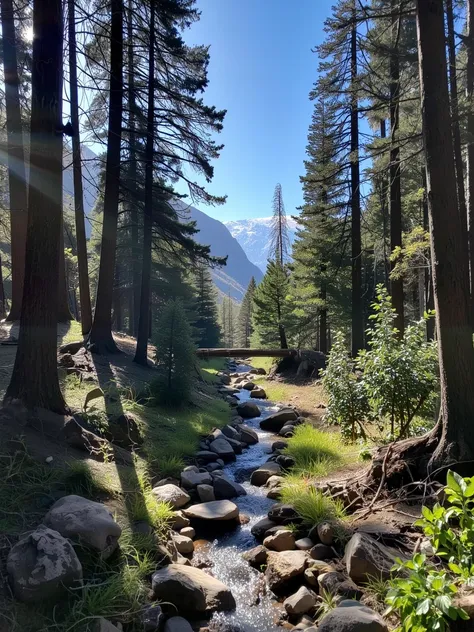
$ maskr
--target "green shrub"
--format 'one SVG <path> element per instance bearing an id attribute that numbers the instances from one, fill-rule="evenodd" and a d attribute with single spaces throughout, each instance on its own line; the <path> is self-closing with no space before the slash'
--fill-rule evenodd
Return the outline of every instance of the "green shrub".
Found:
<path id="1" fill-rule="evenodd" d="M 362 423 L 369 410 L 365 388 L 355 371 L 355 362 L 349 357 L 343 332 L 336 332 L 329 356 L 327 368 L 323 373 L 323 384 L 328 396 L 328 403 L 326 418 L 330 423 L 339 425 L 344 438 L 353 442 L 359 437 L 365 438 L 365 431 Z"/>
<path id="2" fill-rule="evenodd" d="M 391 438 L 401 438 L 410 435 L 410 426 L 416 415 L 432 415 L 437 396 L 438 384 L 438 356 L 435 342 L 425 342 L 425 322 L 429 315 L 419 322 L 407 327 L 403 337 L 399 339 L 397 330 L 394 326 L 395 313 L 386 289 L 379 284 L 376 302 L 372 306 L 376 313 L 370 317 L 374 322 L 374 328 L 368 331 L 370 349 L 361 351 L 358 358 L 358 366 L 363 372 L 363 384 L 372 412 L 380 418 L 389 418 Z"/>

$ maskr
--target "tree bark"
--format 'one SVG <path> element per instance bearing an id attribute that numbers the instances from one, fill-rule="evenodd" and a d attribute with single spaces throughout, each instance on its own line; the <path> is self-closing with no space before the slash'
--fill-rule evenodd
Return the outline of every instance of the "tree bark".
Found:
<path id="1" fill-rule="evenodd" d="M 154 131 L 154 82 L 155 60 L 155 0 L 151 0 L 150 7 L 148 81 L 147 128 L 147 135 L 145 151 L 145 194 L 143 236 L 143 252 L 139 318 L 136 351 L 134 361 L 144 366 L 148 366 L 148 356 L 147 352 L 150 327 L 150 293 L 152 249 L 152 224 L 153 202 L 153 175 Z"/>
<path id="2" fill-rule="evenodd" d="M 357 80 L 357 28 L 355 18 L 356 5 L 354 0 L 354 22 L 351 34 L 351 110 L 350 114 L 351 124 L 351 219 L 352 271 L 352 354 L 354 358 L 363 347 L 364 341 L 363 307 L 362 298 L 362 265 L 360 187 L 360 170 L 358 153 L 359 147 L 358 99 L 356 86 Z"/>
<path id="3" fill-rule="evenodd" d="M 27 228 L 27 188 L 22 125 L 19 91 L 19 82 L 14 17 L 12 0 L 1 0 L 2 41 L 3 45 L 4 79 L 8 157 L 9 201 L 10 205 L 12 288 L 12 298 L 10 310 L 7 320 L 14 321 L 20 319 L 24 279 L 26 234 Z"/>
<path id="4" fill-rule="evenodd" d="M 387 228 L 388 221 L 387 214 L 387 192 L 388 186 L 387 179 L 387 175 L 384 170 L 381 175 L 381 206 L 382 220 L 383 242 L 384 273 L 384 283 L 387 288 L 389 287 L 390 271 L 390 264 L 389 257 L 387 254 L 387 235 L 388 231 Z M 384 118 L 380 122 L 380 137 L 385 140 L 386 137 L 386 122 Z"/>
<path id="5" fill-rule="evenodd" d="M 6 315 L 6 306 L 4 286 L 3 277 L 2 263 L 1 254 L 0 257 L 0 319 L 4 319 Z"/>
<path id="6" fill-rule="evenodd" d="M 396 137 L 399 129 L 400 74 L 399 63 L 399 40 L 401 24 L 401 17 L 396 13 L 398 4 L 397 0 L 392 0 L 391 4 L 392 12 L 391 37 L 392 42 L 390 56 L 390 109 L 391 141 L 389 174 L 390 182 L 390 238 L 391 252 L 402 245 L 402 220 L 400 148 Z M 393 307 L 395 311 L 395 318 L 394 325 L 398 330 L 398 335 L 403 338 L 404 328 L 404 294 L 402 278 L 391 278 L 390 289 Z M 394 268 L 397 262 L 391 262 L 391 272 Z"/>
<path id="7" fill-rule="evenodd" d="M 109 116 L 105 183 L 103 223 L 99 272 L 95 312 L 88 343 L 91 350 L 97 353 L 115 353 L 119 351 L 112 335 L 112 309 L 117 236 L 121 147 L 123 100 L 123 76 L 122 72 L 123 56 L 123 0 L 111 0 L 111 35 L 110 58 L 110 85 Z"/>
<path id="8" fill-rule="evenodd" d="M 139 255 L 138 228 L 137 195 L 137 147 L 135 127 L 136 109 L 136 100 L 134 76 L 135 72 L 133 33 L 133 1 L 129 0 L 128 13 L 128 67 L 129 87 L 128 91 L 129 121 L 129 194 L 132 200 L 130 207 L 130 220 L 131 228 L 130 232 L 131 242 L 132 270 L 132 289 L 130 299 L 130 318 L 129 329 L 131 335 L 137 336 L 140 305 L 140 278 Z"/>
<path id="9" fill-rule="evenodd" d="M 466 52 L 467 52 L 466 73 L 466 85 L 467 113 L 466 129 L 467 135 L 466 159 L 467 173 L 468 205 L 468 231 L 469 253 L 470 269 L 471 323 L 474 331 L 474 0 L 468 0 L 467 5 Z"/>
<path id="10" fill-rule="evenodd" d="M 425 298 L 425 308 L 428 313 L 435 309 L 434 302 L 434 298 L 432 272 L 431 266 L 425 270 L 424 280 Z M 429 220 L 428 205 L 427 192 L 426 169 L 423 169 L 422 176 L 422 180 L 424 192 L 423 197 L 423 226 L 426 231 L 429 231 Z M 426 323 L 426 328 L 427 340 L 434 340 L 435 336 L 435 318 L 431 317 Z"/>
<path id="11" fill-rule="evenodd" d="M 83 335 L 89 334 L 92 324 L 92 315 L 88 269 L 87 246 L 84 211 L 81 155 L 80 136 L 80 127 L 78 109 L 77 61 L 75 22 L 75 0 L 68 0 L 69 61 L 71 122 L 73 129 L 72 145 L 75 222 L 78 266 L 81 325 Z"/>
<path id="12" fill-rule="evenodd" d="M 474 458 L 474 435 L 471 430 L 474 414 L 474 353 L 472 340 L 469 299 L 469 270 L 463 255 L 463 233 L 457 201 L 455 162 L 449 107 L 446 60 L 444 42 L 444 21 L 443 0 L 417 0 L 417 26 L 423 131 L 426 160 L 428 207 L 431 238 L 431 250 L 441 384 L 440 439 L 433 456 L 432 464 L 445 463 L 452 460 L 466 460 Z"/>
<path id="13" fill-rule="evenodd" d="M 62 106 L 63 20 L 61 0 L 33 0 L 33 42 L 30 175 L 28 201 L 28 219 L 24 286 L 18 346 L 12 377 L 5 396 L 6 402 L 16 399 L 22 400 L 28 408 L 41 407 L 64 414 L 66 407 L 59 385 L 57 366 L 58 265 L 62 210 L 62 165 L 63 137 L 58 131 L 62 123 Z M 54 72 L 45 72 L 44 68 L 54 68 Z"/>

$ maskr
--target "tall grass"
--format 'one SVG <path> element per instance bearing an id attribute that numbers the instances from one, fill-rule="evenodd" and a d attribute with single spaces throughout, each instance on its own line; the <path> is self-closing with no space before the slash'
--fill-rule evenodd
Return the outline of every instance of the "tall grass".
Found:
<path id="1" fill-rule="evenodd" d="M 353 449 L 343 443 L 339 433 L 322 431 L 308 424 L 304 424 L 297 427 L 294 436 L 289 439 L 285 453 L 295 459 L 295 465 L 292 471 L 297 474 L 309 477 L 320 477 L 325 475 L 349 462 L 352 456 L 353 460 L 357 460 L 357 455 L 353 454 Z"/>
<path id="2" fill-rule="evenodd" d="M 325 496 L 318 490 L 306 479 L 293 474 L 285 478 L 281 491 L 280 498 L 282 502 L 292 505 L 301 517 L 305 525 L 309 527 L 325 521 L 332 521 L 343 520 L 345 516 L 343 505 L 339 502 Z"/>

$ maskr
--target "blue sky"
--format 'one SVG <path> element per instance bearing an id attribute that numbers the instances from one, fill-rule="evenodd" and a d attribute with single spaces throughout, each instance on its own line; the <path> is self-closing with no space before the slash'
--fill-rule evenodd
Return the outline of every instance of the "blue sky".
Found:
<path id="1" fill-rule="evenodd" d="M 199 206 L 201 210 L 222 221 L 271 215 L 271 202 L 276 182 L 281 182 L 288 215 L 294 214 L 303 201 L 299 177 L 303 172 L 307 134 L 313 108 L 308 96 L 317 75 L 318 58 L 311 50 L 324 39 L 324 20 L 329 16 L 333 0 L 197 0 L 202 13 L 201 20 L 185 33 L 186 43 L 210 45 L 209 86 L 204 96 L 206 103 L 228 110 L 223 131 L 216 139 L 226 145 L 219 160 L 215 162 L 215 177 L 208 191 L 217 195 L 228 194 L 227 205 L 220 207 Z"/>

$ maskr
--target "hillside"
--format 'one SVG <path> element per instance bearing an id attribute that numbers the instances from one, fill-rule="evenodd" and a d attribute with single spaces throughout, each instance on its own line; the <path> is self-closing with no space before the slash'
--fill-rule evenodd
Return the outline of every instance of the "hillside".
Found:
<path id="1" fill-rule="evenodd" d="M 237 240 L 242 247 L 249 260 L 263 271 L 265 271 L 269 254 L 270 245 L 271 217 L 265 217 L 223 222 L 230 232 L 233 237 Z M 295 239 L 297 227 L 297 222 L 292 218 L 288 218 L 288 230 L 291 246 Z"/>

